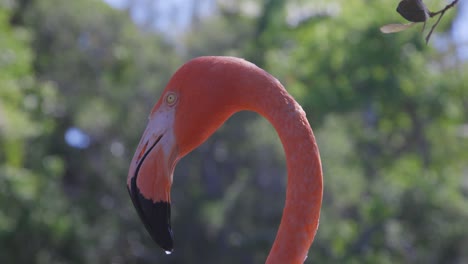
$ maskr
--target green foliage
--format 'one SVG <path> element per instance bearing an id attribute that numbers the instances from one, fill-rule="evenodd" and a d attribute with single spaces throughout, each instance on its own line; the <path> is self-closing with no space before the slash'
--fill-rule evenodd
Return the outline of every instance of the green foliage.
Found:
<path id="1" fill-rule="evenodd" d="M 294 0 L 237 1 L 236 9 L 222 4 L 217 13 L 197 20 L 189 30 L 170 43 L 163 35 L 138 29 L 125 13 L 110 8 L 100 1 L 21 0 L 14 10 L 0 7 L 0 263 L 263 263 L 275 237 L 284 204 L 286 177 L 283 149 L 271 125 L 253 113 L 240 113 L 231 118 L 212 138 L 180 162 L 175 172 L 172 196 L 176 251 L 169 257 L 157 248 L 146 233 L 132 206 L 125 187 L 128 164 L 146 122 L 146 117 L 171 74 L 186 59 L 202 55 L 233 55 L 247 58 L 277 76 L 303 106 L 317 136 L 323 161 L 325 188 L 320 228 L 306 263 L 462 263 L 467 262 L 468 232 L 465 226 L 468 219 L 468 193 L 466 161 L 468 157 L 468 90 L 467 63 L 457 61 L 454 53 L 442 53 L 424 44 L 419 31 L 411 29 L 396 35 L 382 35 L 378 29 L 382 25 L 398 19 L 394 1 L 308 1 Z M 66 143 L 65 136 L 71 127 L 82 131 L 90 140 L 85 144 L 74 147 Z M 257 16 L 245 13 L 243 5 L 259 8 Z M 448 15 L 440 28 L 450 29 Z"/>
<path id="2" fill-rule="evenodd" d="M 9 10 L 0 7 L 0 31 L 2 35 L 0 43 L 0 82 L 2 86 L 0 90 L 0 204 L 2 210 L 0 214 L 0 263 L 31 263 L 31 259 L 38 263 L 79 263 L 82 258 L 72 249 L 80 247 L 76 242 L 79 236 L 76 228 L 73 224 L 77 220 L 73 213 L 68 206 L 60 184 L 60 179 L 63 172 L 63 161 L 61 157 L 48 155 L 39 148 L 34 148 L 33 142 L 48 134 L 53 121 L 46 113 L 41 111 L 47 107 L 51 107 L 54 91 L 48 86 L 37 81 L 32 70 L 33 53 L 29 47 L 30 34 L 27 29 L 11 27 L 8 22 Z"/>
<path id="3" fill-rule="evenodd" d="M 319 147 L 322 145 L 326 187 L 321 229 L 311 255 L 322 256 L 330 262 L 371 263 L 380 262 L 455 263 L 466 258 L 462 250 L 457 246 L 436 250 L 443 245 L 450 244 L 455 233 L 466 240 L 467 232 L 456 229 L 453 233 L 446 230 L 446 226 L 458 226 L 467 220 L 464 210 L 451 208 L 449 200 L 458 204 L 467 205 L 466 189 L 460 188 L 466 179 L 464 161 L 468 153 L 466 149 L 467 139 L 456 134 L 466 120 L 465 103 L 467 86 L 458 82 L 461 77 L 459 69 L 450 68 L 434 71 L 433 67 L 440 68 L 431 58 L 432 51 L 425 47 L 417 32 L 406 32 L 400 36 L 389 36 L 380 34 L 377 29 L 383 19 L 389 20 L 385 14 L 388 7 L 381 3 L 355 0 L 347 2 L 339 14 L 324 21 L 310 19 L 289 32 L 288 48 L 272 52 L 268 66 L 286 81 L 286 86 L 291 87 L 294 94 L 298 95 L 313 124 L 322 124 L 318 129 Z M 380 16 L 356 16 L 356 10 L 365 13 L 374 12 Z M 396 243 L 388 239 L 396 236 L 401 236 Z M 464 94 L 453 97 L 453 91 Z M 344 131 L 340 136 L 336 131 Z M 277 64 L 280 70 L 275 71 Z"/>

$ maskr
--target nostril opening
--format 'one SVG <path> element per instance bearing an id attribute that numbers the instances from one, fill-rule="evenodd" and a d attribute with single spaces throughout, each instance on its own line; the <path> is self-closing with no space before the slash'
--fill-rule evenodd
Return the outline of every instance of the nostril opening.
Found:
<path id="1" fill-rule="evenodd" d="M 143 147 L 139 154 L 136 162 L 138 162 L 146 152 L 147 147 L 148 143 L 148 140 Z"/>
<path id="2" fill-rule="evenodd" d="M 138 168 L 137 166 L 138 170 L 141 164 L 149 153 L 157 144 L 160 140 L 161 140 L 162 136 L 161 134 L 157 139 L 152 145 L 149 149 L 147 149 L 149 142 L 149 141 L 146 142 L 142 148 L 140 152 L 136 161 Z"/>

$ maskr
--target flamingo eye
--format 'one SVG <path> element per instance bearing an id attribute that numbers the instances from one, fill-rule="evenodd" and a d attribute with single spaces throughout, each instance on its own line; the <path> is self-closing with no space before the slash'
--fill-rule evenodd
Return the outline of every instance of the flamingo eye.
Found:
<path id="1" fill-rule="evenodd" d="M 175 104 L 177 100 L 177 95 L 174 93 L 169 93 L 166 97 L 165 101 L 166 101 L 167 104 L 171 106 Z"/>

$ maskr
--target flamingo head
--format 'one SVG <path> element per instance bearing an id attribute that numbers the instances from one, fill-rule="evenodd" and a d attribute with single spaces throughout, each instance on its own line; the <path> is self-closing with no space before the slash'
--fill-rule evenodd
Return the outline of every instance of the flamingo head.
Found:
<path id="1" fill-rule="evenodd" d="M 165 96 L 164 102 L 158 102 L 159 107 L 155 108 L 150 115 L 148 124 L 145 130 L 131 162 L 127 180 L 127 187 L 133 203 L 141 219 L 152 238 L 157 244 L 167 252 L 172 252 L 173 248 L 173 235 L 170 223 L 170 216 L 171 212 L 170 203 L 170 189 L 172 182 L 172 175 L 178 156 L 173 127 L 174 123 L 175 109 L 174 95 Z"/>
<path id="2" fill-rule="evenodd" d="M 227 94 L 225 89 L 216 89 L 220 87 L 229 88 L 231 84 L 224 78 L 222 73 L 210 73 L 214 65 L 199 59 L 185 65 L 174 74 L 150 114 L 148 123 L 130 165 L 127 182 L 129 193 L 136 209 L 147 230 L 155 242 L 169 254 L 173 249 L 173 234 L 170 222 L 170 190 L 172 183 L 174 169 L 178 160 L 205 141 L 234 111 L 232 102 L 235 96 Z"/>

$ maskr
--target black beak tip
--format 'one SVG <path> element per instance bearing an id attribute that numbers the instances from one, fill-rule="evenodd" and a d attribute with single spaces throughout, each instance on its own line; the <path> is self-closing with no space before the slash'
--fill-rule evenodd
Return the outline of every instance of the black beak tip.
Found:
<path id="1" fill-rule="evenodd" d="M 146 199 L 137 188 L 133 188 L 137 192 L 131 192 L 129 188 L 130 195 L 140 217 L 152 239 L 168 254 L 172 253 L 174 246 L 174 237 L 170 223 L 171 211 L 170 203 L 163 201 L 154 202 L 150 199 Z"/>
<path id="2" fill-rule="evenodd" d="M 154 241 L 163 249 L 168 253 L 173 251 L 174 245 L 174 238 L 170 222 L 170 203 L 161 201 L 154 203 L 150 200 L 144 198 L 140 196 L 140 201 L 144 214 L 144 222 L 148 232 Z"/>
<path id="3" fill-rule="evenodd" d="M 170 253 L 173 251 L 174 247 L 174 238 L 170 223 L 166 222 L 167 223 L 156 223 L 159 221 L 155 221 L 152 223 L 150 223 L 151 228 L 147 228 L 152 238 L 166 253 Z"/>

